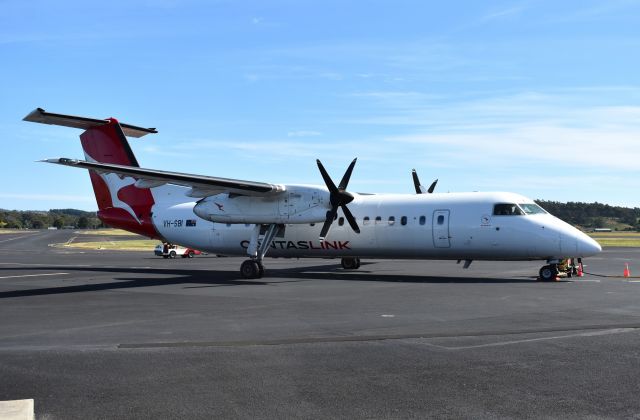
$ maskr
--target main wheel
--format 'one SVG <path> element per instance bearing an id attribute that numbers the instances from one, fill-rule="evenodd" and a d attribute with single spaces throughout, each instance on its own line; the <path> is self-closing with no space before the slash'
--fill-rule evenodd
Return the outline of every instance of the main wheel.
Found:
<path id="1" fill-rule="evenodd" d="M 175 251 L 170 251 L 169 256 L 169 258 L 175 258 L 177 254 L 176 253 Z"/>
<path id="2" fill-rule="evenodd" d="M 552 265 L 543 266 L 540 270 L 539 273 L 539 280 L 544 281 L 555 281 L 556 278 L 559 272 L 557 266 L 552 264 Z"/>
<path id="3" fill-rule="evenodd" d="M 360 266 L 360 261 L 358 257 L 343 257 L 341 260 L 341 264 L 344 269 L 351 270 L 358 269 Z"/>
<path id="4" fill-rule="evenodd" d="M 242 263 L 240 268 L 240 272 L 243 278 L 248 279 L 252 279 L 259 278 L 260 273 L 260 269 L 259 265 L 256 261 L 252 260 L 247 260 Z"/>

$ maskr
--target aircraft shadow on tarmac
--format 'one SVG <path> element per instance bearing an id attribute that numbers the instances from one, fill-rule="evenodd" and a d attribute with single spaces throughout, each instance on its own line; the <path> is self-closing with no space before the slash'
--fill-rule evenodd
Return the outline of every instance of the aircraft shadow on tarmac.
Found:
<path id="1" fill-rule="evenodd" d="M 0 299 L 7 298 L 97 291 L 184 284 L 185 288 L 198 288 L 228 286 L 259 286 L 276 285 L 280 283 L 299 282 L 313 280 L 327 280 L 377 282 L 420 283 L 500 284 L 513 283 L 526 283 L 535 281 L 534 277 L 502 278 L 462 277 L 449 277 L 410 275 L 380 274 L 373 271 L 360 270 L 356 271 L 345 271 L 340 268 L 324 265 L 274 269 L 268 269 L 264 278 L 259 280 L 239 279 L 238 271 L 212 270 L 167 269 L 112 267 L 67 267 L 58 265 L 54 267 L 2 267 L 3 271 L 25 272 L 42 271 L 55 271 L 141 275 L 146 277 L 114 277 L 112 282 L 103 282 L 66 286 L 26 289 L 0 292 Z M 197 286 L 186 286 L 189 284 L 200 284 Z"/>

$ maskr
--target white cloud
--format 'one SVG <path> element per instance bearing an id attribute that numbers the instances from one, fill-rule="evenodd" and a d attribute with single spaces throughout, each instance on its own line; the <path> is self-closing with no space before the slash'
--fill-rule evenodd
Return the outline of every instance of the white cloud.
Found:
<path id="1" fill-rule="evenodd" d="M 291 131 L 287 133 L 288 138 L 289 137 L 311 137 L 318 136 L 322 135 L 322 133 L 318 131 L 308 130 L 297 130 L 295 131 Z"/>

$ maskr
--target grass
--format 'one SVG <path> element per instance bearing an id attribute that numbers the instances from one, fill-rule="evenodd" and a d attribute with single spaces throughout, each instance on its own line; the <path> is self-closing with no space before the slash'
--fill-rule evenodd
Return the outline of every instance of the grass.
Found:
<path id="1" fill-rule="evenodd" d="M 76 233 L 83 235 L 108 236 L 138 236 L 137 234 L 120 229 L 101 229 L 99 230 L 83 230 L 75 232 Z"/>
<path id="2" fill-rule="evenodd" d="M 602 247 L 640 247 L 640 232 L 629 232 L 614 231 L 610 232 L 592 232 L 587 234 L 596 240 Z"/>
<path id="3" fill-rule="evenodd" d="M 141 240 L 110 241 L 77 242 L 73 241 L 61 244 L 55 244 L 54 246 L 58 247 L 95 250 L 108 250 L 131 251 L 146 251 L 153 252 L 154 248 L 159 242 L 156 240 L 145 240 L 141 239 Z"/>
<path id="4" fill-rule="evenodd" d="M 34 233 L 37 231 L 31 230 L 11 229 L 0 229 L 0 234 L 8 234 L 27 233 Z"/>

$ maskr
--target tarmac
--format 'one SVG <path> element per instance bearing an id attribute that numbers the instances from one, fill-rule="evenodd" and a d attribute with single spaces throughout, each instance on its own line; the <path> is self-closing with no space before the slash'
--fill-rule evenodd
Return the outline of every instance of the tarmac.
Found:
<path id="1" fill-rule="evenodd" d="M 360 270 L 344 271 L 337 260 L 267 259 L 265 278 L 244 281 L 238 273 L 242 258 L 221 258 L 210 254 L 190 259 L 161 259 L 148 252 L 92 251 L 52 247 L 48 244 L 65 242 L 77 234 L 64 230 L 0 235 L 0 401 L 34 399 L 36 419 L 306 418 L 640 418 L 640 278 L 622 278 L 625 263 L 640 275 L 640 248 L 612 248 L 585 260 L 587 276 L 549 283 L 537 282 L 535 278 L 543 262 L 474 262 L 467 271 L 453 261 L 364 260 Z"/>

